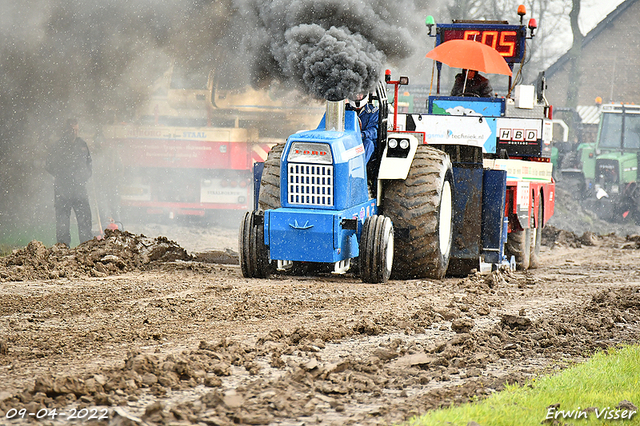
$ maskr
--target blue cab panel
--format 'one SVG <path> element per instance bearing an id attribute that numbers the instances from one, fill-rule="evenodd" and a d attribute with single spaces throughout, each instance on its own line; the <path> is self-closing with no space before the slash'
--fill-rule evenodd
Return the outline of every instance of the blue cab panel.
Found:
<path id="1" fill-rule="evenodd" d="M 454 165 L 453 172 L 455 193 L 454 206 L 453 233 L 453 240 L 451 250 L 451 259 L 466 262 L 479 261 L 481 249 L 481 213 L 483 201 L 482 196 L 483 170 L 481 164 L 473 167 L 463 167 Z"/>
<path id="2" fill-rule="evenodd" d="M 506 184 L 507 178 L 507 174 L 506 170 L 484 170 L 483 189 L 482 222 L 482 242 L 484 258 L 484 262 L 497 264 L 501 262 L 504 254 L 504 245 L 506 241 L 505 222 Z"/>
<path id="3" fill-rule="evenodd" d="M 484 98 L 468 97 L 446 96 L 430 96 L 428 102 L 428 113 L 436 115 L 475 115 L 487 117 L 500 117 L 504 115 L 505 109 L 505 98 Z"/>
<path id="4" fill-rule="evenodd" d="M 258 206 L 259 199 L 259 195 L 261 179 L 264 168 L 264 162 L 256 162 L 253 166 L 253 210 L 257 210 Z"/>

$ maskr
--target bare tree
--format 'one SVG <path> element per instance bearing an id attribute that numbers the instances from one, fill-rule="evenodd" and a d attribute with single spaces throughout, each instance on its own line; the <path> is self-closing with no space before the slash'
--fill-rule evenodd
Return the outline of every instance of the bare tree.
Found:
<path id="1" fill-rule="evenodd" d="M 525 71 L 526 73 L 524 77 L 525 81 L 531 81 L 536 78 L 539 72 L 545 69 L 565 52 L 566 48 L 565 44 L 559 41 L 563 38 L 560 35 L 568 25 L 568 21 L 567 16 L 570 9 L 570 3 L 566 0 L 531 0 L 526 3 L 528 11 L 530 16 L 536 19 L 539 28 L 535 31 L 535 37 L 529 45 L 527 54 L 528 58 L 528 65 Z"/>
<path id="2" fill-rule="evenodd" d="M 452 20 L 471 19 L 479 19 L 482 15 L 482 6 L 483 2 L 480 0 L 455 0 L 447 5 L 447 9 Z"/>
<path id="3" fill-rule="evenodd" d="M 581 73 L 580 68 L 581 64 L 580 64 L 582 45 L 584 37 L 580 31 L 578 23 L 578 19 L 580 11 L 580 0 L 572 0 L 572 9 L 569 15 L 570 19 L 573 38 L 573 43 L 569 53 L 571 68 L 569 75 L 569 83 L 567 93 L 567 107 L 576 109 L 578 100 L 578 95 Z"/>

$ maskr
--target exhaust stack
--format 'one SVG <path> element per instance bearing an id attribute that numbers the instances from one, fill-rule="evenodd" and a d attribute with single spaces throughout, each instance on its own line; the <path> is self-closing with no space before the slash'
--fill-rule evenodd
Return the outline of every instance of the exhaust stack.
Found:
<path id="1" fill-rule="evenodd" d="M 326 107 L 325 126 L 325 130 L 329 131 L 330 130 L 332 131 L 343 132 L 345 128 L 345 100 L 341 100 L 339 101 L 327 101 Z"/>

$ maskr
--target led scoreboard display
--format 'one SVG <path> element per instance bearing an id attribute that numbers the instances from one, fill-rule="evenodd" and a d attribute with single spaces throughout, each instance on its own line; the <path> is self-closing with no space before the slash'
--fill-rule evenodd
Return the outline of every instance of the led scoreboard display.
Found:
<path id="1" fill-rule="evenodd" d="M 497 50 L 504 58 L 507 63 L 521 63 L 524 55 L 524 44 L 526 37 L 526 31 L 524 26 L 513 25 L 475 24 L 455 23 L 453 24 L 440 24 L 437 28 L 437 44 L 456 39 L 460 39 L 475 40 L 490 46 Z"/>

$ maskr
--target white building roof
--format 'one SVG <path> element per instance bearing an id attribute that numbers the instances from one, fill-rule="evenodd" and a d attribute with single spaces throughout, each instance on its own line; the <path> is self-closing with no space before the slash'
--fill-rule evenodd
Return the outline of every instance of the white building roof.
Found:
<path id="1" fill-rule="evenodd" d="M 582 124 L 592 124 L 596 125 L 599 124 L 600 116 L 600 106 L 594 105 L 586 106 L 577 106 L 576 109 L 580 117 Z"/>

